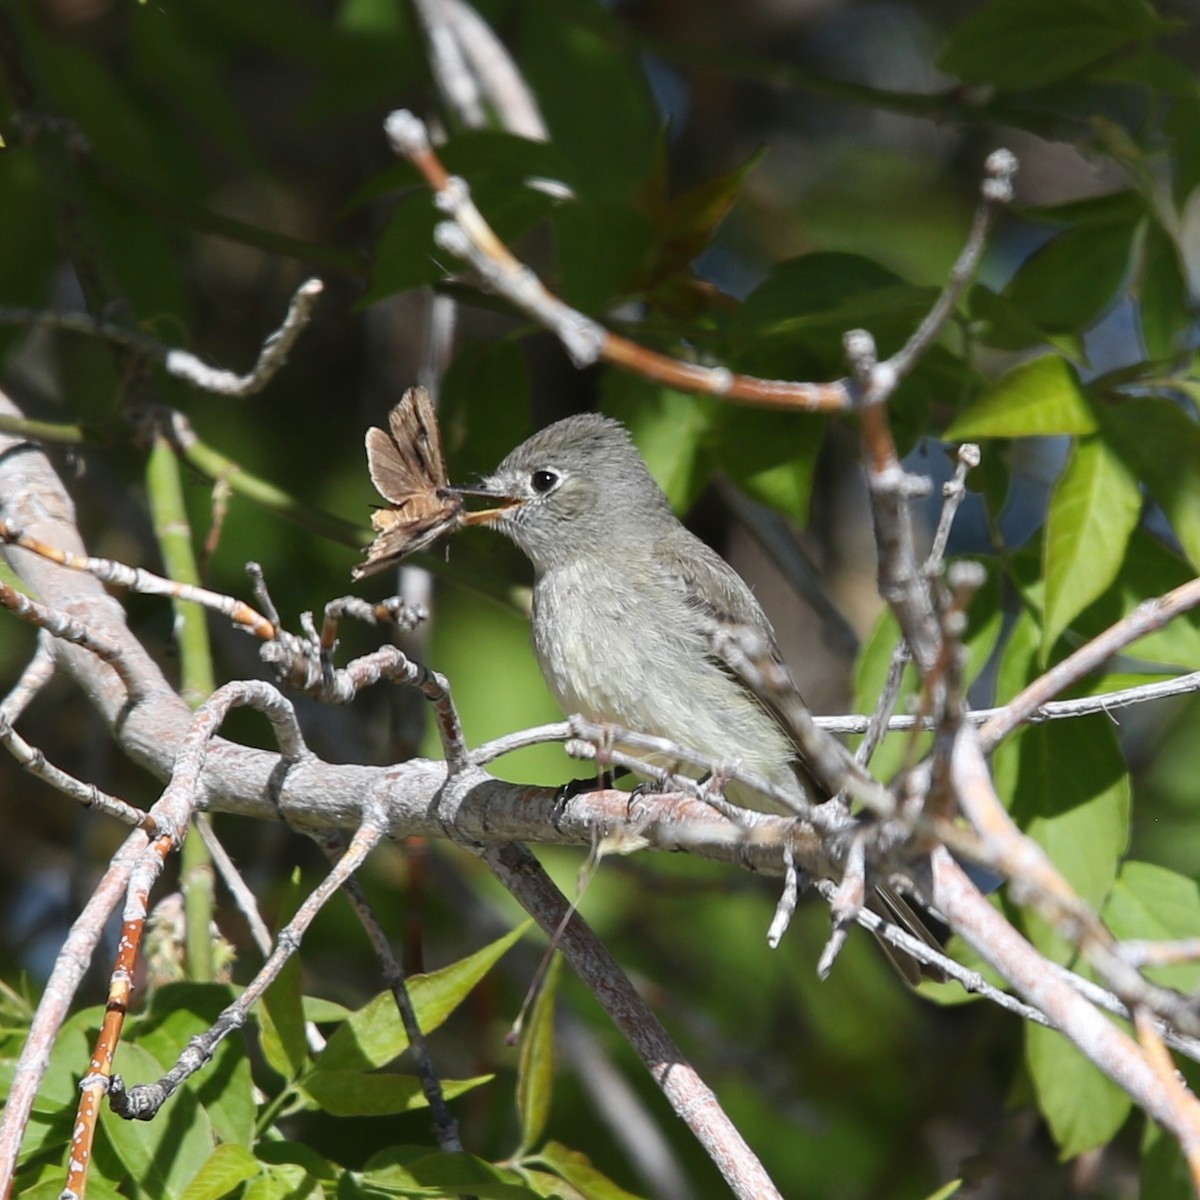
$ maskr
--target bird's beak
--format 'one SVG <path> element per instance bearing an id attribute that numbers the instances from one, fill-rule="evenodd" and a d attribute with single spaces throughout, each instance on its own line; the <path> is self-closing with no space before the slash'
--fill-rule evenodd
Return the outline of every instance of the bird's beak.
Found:
<path id="1" fill-rule="evenodd" d="M 449 490 L 457 496 L 464 498 L 483 498 L 496 502 L 492 507 L 469 512 L 465 516 L 465 525 L 486 525 L 491 524 L 513 507 L 523 502 L 521 498 L 506 495 L 500 492 L 483 487 L 454 487 Z"/>

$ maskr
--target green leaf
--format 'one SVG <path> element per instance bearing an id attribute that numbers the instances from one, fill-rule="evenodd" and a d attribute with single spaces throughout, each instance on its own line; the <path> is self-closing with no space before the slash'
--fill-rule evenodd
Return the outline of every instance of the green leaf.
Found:
<path id="1" fill-rule="evenodd" d="M 1125 863 L 1101 915 L 1105 923 L 1119 940 L 1139 939 L 1164 940 L 1195 937 L 1200 925 L 1200 888 L 1195 880 L 1151 863 L 1132 861 Z M 1162 985 L 1193 994 L 1200 986 L 1200 965 L 1193 962 L 1149 969 L 1150 977 Z"/>
<path id="2" fill-rule="evenodd" d="M 326 1193 L 321 1184 L 301 1167 L 291 1164 L 286 1164 L 279 1166 L 273 1166 L 262 1172 L 246 1186 L 240 1200 L 325 1200 Z"/>
<path id="3" fill-rule="evenodd" d="M 61 1200 L 63 1193 L 63 1166 L 59 1163 L 46 1163 L 40 1165 L 35 1174 L 19 1173 L 14 1180 L 14 1195 L 22 1200 Z M 120 1200 L 122 1194 L 118 1189 L 117 1183 L 104 1177 L 94 1164 L 87 1181 L 87 1195 L 90 1200 Z"/>
<path id="4" fill-rule="evenodd" d="M 328 1185 L 337 1183 L 341 1170 L 309 1145 L 293 1141 L 264 1139 L 256 1148 L 259 1160 L 264 1164 L 274 1166 L 296 1166 L 313 1179 Z"/>
<path id="5" fill-rule="evenodd" d="M 900 639 L 899 627 L 890 609 L 884 609 L 861 649 L 855 673 L 853 711 L 866 714 L 874 711 L 884 687 L 893 652 Z M 996 570 L 990 570 L 986 582 L 973 599 L 968 614 L 968 627 L 963 640 L 969 654 L 963 671 L 969 683 L 975 680 L 993 654 L 1004 620 L 1000 604 L 1001 592 L 1000 580 Z M 900 768 L 913 735 L 909 733 L 893 733 L 885 736 L 869 765 L 878 778 L 889 778 Z M 916 668 L 910 663 L 906 666 L 895 712 L 907 712 L 918 685 Z M 931 735 L 921 734 L 917 736 L 917 747 L 927 746 Z"/>
<path id="6" fill-rule="evenodd" d="M 1006 438 L 1063 434 L 1088 434 L 1096 431 L 1097 421 L 1088 398 L 1073 367 L 1058 355 L 1046 355 L 1019 365 L 1000 378 L 977 402 L 958 417 L 944 433 L 944 440 L 958 442 L 987 437 Z"/>
<path id="7" fill-rule="evenodd" d="M 265 1058 L 274 1071 L 288 1081 L 294 1080 L 302 1073 L 308 1062 L 308 1050 L 302 1004 L 302 971 L 298 954 L 292 954 L 275 980 L 266 990 L 257 1015 L 260 1027 L 260 1044 Z M 290 921 L 300 903 L 301 893 L 300 875 L 298 869 L 293 872 L 281 902 L 277 932 Z"/>
<path id="8" fill-rule="evenodd" d="M 177 983 L 159 988 L 153 993 L 148 1010 L 127 1032 L 127 1038 L 153 1054 L 165 1066 L 172 1066 L 191 1039 L 207 1030 L 234 997 L 234 989 L 225 985 Z M 216 1049 L 204 1072 L 187 1085 L 195 1088 L 205 1106 L 217 1136 L 222 1141 L 249 1147 L 253 1141 L 257 1112 L 252 1075 L 243 1037 L 226 1037 Z"/>
<path id="9" fill-rule="evenodd" d="M 1143 1136 L 1138 1195 L 1157 1200 L 1194 1200 L 1195 1189 L 1192 1175 L 1178 1139 L 1153 1121 L 1147 1121 Z"/>
<path id="10" fill-rule="evenodd" d="M 344 1173 L 310 1147 L 293 1142 L 264 1139 L 258 1143 L 256 1150 L 260 1164 L 260 1174 L 247 1185 L 238 1200 L 320 1200 L 338 1194 Z"/>
<path id="11" fill-rule="evenodd" d="M 1137 287 L 1142 338 L 1149 359 L 1161 361 L 1169 359 L 1178 352 L 1193 324 L 1192 305 L 1179 247 L 1174 239 L 1156 219 L 1146 223 L 1141 251 L 1140 276 Z"/>
<path id="12" fill-rule="evenodd" d="M 259 1174 L 261 1168 L 256 1156 L 243 1146 L 230 1144 L 222 1144 L 217 1146 L 183 1193 L 183 1200 L 218 1200 L 245 1182 Z"/>
<path id="13" fill-rule="evenodd" d="M 981 284 L 976 284 L 968 295 L 968 309 L 971 321 L 971 334 L 979 342 L 998 349 L 1017 350 L 1047 342 L 1050 337 L 1049 333 L 1034 322 L 1023 310 L 1006 297 Z"/>
<path id="14" fill-rule="evenodd" d="M 142 1191 L 161 1200 L 175 1200 L 180 1197 L 211 1155 L 214 1142 L 214 1132 L 206 1112 L 197 1100 L 195 1090 L 184 1088 L 169 1099 L 153 1122 L 127 1121 L 115 1115 L 107 1105 L 101 1105 L 100 1131 L 108 1146 L 114 1151 L 129 1179 L 135 1180 Z M 123 1044 L 118 1053 L 116 1065 L 128 1085 L 156 1080 L 168 1066 L 137 1045 Z"/>
<path id="15" fill-rule="evenodd" d="M 576 202 L 560 205 L 551 217 L 558 250 L 559 293 L 566 302 L 586 313 L 601 313 L 624 295 L 646 261 L 651 245 L 650 224 L 642 215 L 616 205 L 587 205 Z"/>
<path id="16" fill-rule="evenodd" d="M 1104 416 L 1104 436 L 1111 448 L 1147 486 L 1162 509 L 1193 566 L 1200 569 L 1200 426 L 1176 404 L 1166 400 L 1153 398 L 1131 400 L 1107 411 Z"/>
<path id="17" fill-rule="evenodd" d="M 1074 623 L 1082 637 L 1093 637 L 1146 601 L 1152 600 L 1189 581 L 1195 574 L 1188 564 L 1152 534 L 1139 529 L 1130 537 L 1124 562 L 1112 587 Z M 1122 672 L 1134 671 L 1136 659 L 1147 663 L 1145 673 L 1173 674 L 1185 670 L 1200 670 L 1200 612 L 1194 610 L 1177 617 L 1162 628 L 1146 635 L 1127 647 L 1118 668 Z M 1092 676 L 1089 686 L 1103 690 L 1104 673 Z"/>
<path id="18" fill-rule="evenodd" d="M 382 1116 L 412 1111 L 427 1107 L 428 1103 L 418 1078 L 410 1075 L 392 1074 L 370 1074 L 349 1070 L 318 1070 L 311 1071 L 302 1081 L 301 1087 L 322 1109 L 335 1116 Z M 445 1098 L 450 1099 L 491 1081 L 494 1075 L 485 1075 L 464 1080 L 441 1080 Z"/>
<path id="19" fill-rule="evenodd" d="M 627 202 L 636 184 L 647 176 L 656 155 L 660 121 L 639 56 L 592 27 L 611 19 L 601 5 L 590 1 L 573 6 L 522 5 L 516 9 L 518 57 L 526 78 L 536 94 L 554 144 L 571 165 L 571 180 L 582 200 L 621 204 Z"/>
<path id="20" fill-rule="evenodd" d="M 817 458 L 825 434 L 826 420 L 814 414 L 780 413 L 749 410 L 726 406 L 719 410 L 709 441 L 716 444 L 719 466 L 732 481 L 750 496 L 784 513 L 802 526 L 806 525 Z"/>
<path id="21" fill-rule="evenodd" d="M 561 954 L 555 952 L 522 1037 L 518 1065 L 516 1100 L 521 1133 L 519 1146 L 513 1157 L 519 1159 L 529 1152 L 543 1136 L 549 1116 L 553 1085 L 554 1059 L 554 1024 L 555 998 L 561 970 Z"/>
<path id="22" fill-rule="evenodd" d="M 1115 881 L 1119 860 L 1128 845 L 1131 791 L 1127 770 L 1108 716 L 1099 715 L 1029 727 L 1000 746 L 992 760 L 999 793 L 1010 798 L 1010 810 L 1018 825 L 1041 846 L 1077 894 L 1093 908 L 1100 908 Z M 1074 958 L 1075 948 L 1034 911 L 1026 910 L 1021 914 L 1028 936 L 1041 951 L 1055 961 L 1066 962 Z"/>
<path id="23" fill-rule="evenodd" d="M 521 422 L 521 416 L 529 411 L 529 379 L 521 349 L 510 340 L 491 343 L 472 343 L 462 347 L 455 355 L 442 382 L 438 414 L 452 482 L 463 483 L 491 471 L 529 431 Z"/>
<path id="24" fill-rule="evenodd" d="M 949 1200 L 959 1192 L 964 1184 L 964 1180 L 960 1179 L 956 1179 L 939 1188 L 935 1192 L 930 1194 L 925 1200 Z"/>
<path id="25" fill-rule="evenodd" d="M 655 240 L 650 278 L 658 280 L 683 270 L 707 248 L 716 229 L 729 213 L 740 192 L 746 177 L 762 160 L 765 151 L 759 148 L 740 166 L 706 181 L 669 200 L 662 195 L 662 187 L 647 201 L 646 206 L 654 228 Z"/>
<path id="26" fill-rule="evenodd" d="M 1039 0 L 992 0 L 966 17 L 955 29 L 939 62 L 941 69 L 971 83 L 989 83 L 1010 90 L 1028 90 L 1071 77 L 1125 49 L 1139 46 L 1169 25 L 1159 19 L 1152 8 L 1138 0 L 1056 0 L 1050 8 Z"/>
<path id="27" fill-rule="evenodd" d="M 1142 501 L 1136 479 L 1100 438 L 1093 436 L 1078 440 L 1068 464 L 1052 492 L 1043 547 L 1045 583 L 1043 662 L 1059 637 L 1076 616 L 1108 588 L 1118 573 L 1127 545 L 1140 516 Z"/>
<path id="28" fill-rule="evenodd" d="M 137 60 L 136 73 L 160 92 L 171 95 L 185 115 L 209 136 L 218 140 L 244 163 L 260 170 L 239 106 L 233 100 L 216 47 L 206 42 L 203 16 L 195 6 L 177 6 L 167 9 L 141 5 L 130 14 L 132 45 Z M 142 104 L 148 113 L 160 119 L 165 115 L 152 106 Z M 178 135 L 180 112 L 173 111 L 170 116 Z M 187 145 L 193 140 L 185 137 L 177 139 Z"/>
<path id="29" fill-rule="evenodd" d="M 1121 210 L 1112 220 L 1076 224 L 1051 239 L 1026 259 L 1006 288 L 1004 295 L 1026 318 L 1041 327 L 1056 332 L 1079 333 L 1089 328 L 1115 301 L 1127 275 L 1139 214 L 1131 217 Z"/>
<path id="30" fill-rule="evenodd" d="M 1111 1081 L 1059 1032 L 1028 1022 L 1025 1028 L 1025 1058 L 1037 1094 L 1038 1104 L 1065 1159 L 1110 1142 L 1132 1109 L 1132 1099 Z"/>
<path id="31" fill-rule="evenodd" d="M 452 257 L 436 247 L 433 240 L 433 231 L 441 216 L 434 208 L 430 194 L 425 189 L 408 193 L 397 201 L 376 243 L 369 285 L 363 304 L 370 304 L 393 294 L 436 281 L 456 269 L 458 265 Z"/>
<path id="32" fill-rule="evenodd" d="M 843 306 L 868 293 L 883 291 L 905 284 L 900 276 L 873 260 L 860 255 L 836 252 L 815 252 L 775 264 L 766 277 L 747 297 L 737 315 L 734 328 L 738 336 L 747 337 L 773 329 L 782 322 L 809 314 L 820 314 Z"/>
<path id="33" fill-rule="evenodd" d="M 385 1065 L 403 1051 L 409 1043 L 390 990 L 379 994 L 356 1012 L 335 1031 L 316 1063 L 320 1071 L 369 1069 Z M 426 1034 L 439 1027 L 495 964 L 530 927 L 531 921 L 525 921 L 508 934 L 467 957 L 435 972 L 413 976 L 408 981 L 408 990 L 421 1030 Z"/>
<path id="34" fill-rule="evenodd" d="M 547 1164 L 564 1180 L 570 1184 L 587 1200 L 640 1200 L 637 1196 L 622 1188 L 594 1167 L 588 1157 L 557 1142 L 551 1140 L 538 1155 L 538 1160 Z"/>
<path id="35" fill-rule="evenodd" d="M 1186 232 L 1195 219 L 1195 207 L 1192 199 L 1200 185 L 1200 97 L 1195 96 L 1193 87 L 1191 96 L 1181 98 L 1174 102 L 1165 118 L 1163 134 L 1172 146 L 1173 161 L 1174 195 L 1182 217 L 1181 224 L 1184 230 L 1184 243 L 1188 244 Z"/>
<path id="36" fill-rule="evenodd" d="M 408 1197 L 434 1197 L 455 1200 L 466 1192 L 488 1200 L 536 1200 L 537 1194 L 526 1186 L 517 1172 L 499 1167 L 464 1152 L 431 1152 L 428 1147 L 396 1145 L 372 1157 L 363 1171 L 354 1177 L 365 1188 Z"/>
<path id="37" fill-rule="evenodd" d="M 722 419 L 722 406 L 711 398 L 683 393 L 622 372 L 610 371 L 604 377 L 602 384 L 602 409 L 626 425 L 653 475 L 677 512 L 686 512 L 709 481 L 715 464 L 709 431 Z"/>
<path id="38" fill-rule="evenodd" d="M 863 327 L 871 331 L 881 355 L 889 354 L 906 340 L 938 295 L 935 289 L 911 285 L 873 260 L 849 253 L 816 252 L 777 264 L 762 283 L 748 296 L 733 320 L 732 333 L 741 344 L 735 357 L 745 369 L 755 369 L 755 363 L 787 362 L 786 352 L 797 353 L 793 343 L 799 340 L 810 352 L 818 351 L 830 372 L 844 369 L 843 337 L 848 329 Z"/>

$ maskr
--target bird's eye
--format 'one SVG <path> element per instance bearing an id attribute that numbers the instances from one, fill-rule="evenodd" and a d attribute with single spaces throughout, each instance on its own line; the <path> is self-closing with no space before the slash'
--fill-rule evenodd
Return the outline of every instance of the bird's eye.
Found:
<path id="1" fill-rule="evenodd" d="M 553 471 L 543 469 L 534 471 L 531 476 L 530 481 L 533 490 L 540 494 L 546 494 L 555 487 L 559 480 L 559 476 Z"/>

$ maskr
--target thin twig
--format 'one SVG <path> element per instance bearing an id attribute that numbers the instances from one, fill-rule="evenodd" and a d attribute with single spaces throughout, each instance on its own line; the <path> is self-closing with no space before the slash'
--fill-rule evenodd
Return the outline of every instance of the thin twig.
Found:
<path id="1" fill-rule="evenodd" d="M 1043 674 L 1009 702 L 1000 713 L 986 722 L 979 732 L 980 747 L 987 753 L 1046 704 L 1054 695 L 1077 682 L 1137 639 L 1161 628 L 1177 616 L 1200 605 L 1200 577 L 1190 581 L 1157 598 L 1141 602 L 1134 611 L 1114 624 Z"/>
<path id="2" fill-rule="evenodd" d="M 957 733 L 948 761 L 962 812 L 979 834 L 988 853 L 988 865 L 1019 885 L 1022 895 L 1059 933 L 1073 943 L 1131 1011 L 1143 1006 L 1164 1018 L 1173 1027 L 1193 1036 L 1200 1036 L 1200 1017 L 1189 1000 L 1176 992 L 1150 983 L 1122 957 L 1115 939 L 1093 911 L 1084 903 L 1041 846 L 1019 830 L 997 796 L 983 756 L 979 735 L 966 724 Z"/>
<path id="3" fill-rule="evenodd" d="M 986 177 L 981 186 L 980 200 L 975 212 L 971 230 L 938 300 L 917 329 L 902 348 L 887 361 L 890 372 L 897 383 L 906 376 L 934 342 L 956 307 L 979 264 L 996 210 L 1013 202 L 1012 180 L 1017 170 L 1017 158 L 1007 149 L 997 149 L 990 154 L 985 163 Z"/>
<path id="4" fill-rule="evenodd" d="M 69 569 L 86 573 L 112 585 L 126 587 L 141 594 L 165 596 L 172 599 L 192 601 L 218 612 L 256 636 L 267 640 L 276 636 L 272 623 L 242 601 L 202 588 L 168 579 L 141 568 L 134 568 L 113 560 L 76 554 L 68 550 L 48 545 L 5 523 L 0 522 L 0 541 L 22 548 Z M 24 615 L 16 606 L 33 603 L 22 597 L 9 604 L 6 592 L 21 595 L 1 584 L 5 591 L 0 593 L 0 602 Z M 107 651 L 89 646 L 102 659 Z M 76 640 L 55 630 L 55 636 Z M 118 654 L 111 664 L 117 670 Z"/>
<path id="5" fill-rule="evenodd" d="M 55 676 L 56 666 L 50 647 L 50 642 L 53 636 L 48 630 L 43 629 L 38 633 L 35 651 L 13 687 L 0 703 L 0 712 L 11 722 L 17 721 L 26 708 L 36 696 Z"/>
<path id="6" fill-rule="evenodd" d="M 602 942 L 576 912 L 564 926 L 560 942 L 564 956 L 610 1015 L 676 1111 L 687 1124 L 739 1200 L 779 1200 L 780 1193 L 736 1127 L 722 1109 L 715 1095 L 689 1064 Z M 550 936 L 569 912 L 570 904 L 525 847 L 512 843 L 482 852 L 485 863 Z"/>
<path id="7" fill-rule="evenodd" d="M 1098 713 L 1111 713 L 1115 710 L 1200 691 L 1200 670 L 1173 678 L 1068 700 L 1048 701 L 1024 717 L 1024 724 L 1037 724 Z M 576 735 L 570 721 L 559 721 L 509 733 L 483 744 L 470 752 L 472 765 L 480 766 L 521 749 L 536 745 L 565 741 Z M 874 719 L 872 715 L 847 714 L 814 716 L 814 725 L 828 733 L 839 735 L 854 735 L 867 733 Z M 905 732 L 935 729 L 933 718 L 910 714 L 892 716 L 887 723 L 886 732 Z M 965 715 L 965 719 L 974 725 L 983 725 L 994 718 L 1004 717 L 1008 712 L 1008 705 L 974 710 Z M 708 767 L 712 763 L 702 762 L 697 755 L 693 765 Z"/>
<path id="8" fill-rule="evenodd" d="M 1158 1024 L 1151 1013 L 1141 1007 L 1134 1011 L 1134 1028 L 1146 1058 L 1158 1078 L 1161 1092 L 1173 1111 L 1174 1119 L 1172 1126 L 1178 1137 L 1188 1165 L 1194 1190 L 1200 1195 L 1200 1107 L 1167 1051 L 1159 1033 Z"/>
<path id="9" fill-rule="evenodd" d="M 216 834 L 208 813 L 198 813 L 192 825 L 199 833 L 221 878 L 247 923 L 252 938 L 260 953 L 265 957 L 271 953 L 271 933 L 261 914 L 256 897 Z"/>
<path id="10" fill-rule="evenodd" d="M 14 730 L 7 716 L 0 710 L 0 741 L 21 768 L 86 808 L 94 809 L 97 813 L 110 817 L 132 828 L 140 828 L 153 836 L 156 831 L 150 814 L 102 791 L 93 784 L 86 784 L 48 761 L 41 750 L 32 746 Z"/>
<path id="11" fill-rule="evenodd" d="M 457 1122 L 448 1108 L 444 1092 L 408 989 L 404 968 L 392 949 L 391 943 L 376 914 L 358 882 L 352 875 L 347 875 L 342 886 L 371 943 L 381 967 L 384 981 L 392 992 L 412 1051 L 424 1095 L 429 1105 L 436 1139 L 443 1151 L 454 1152 L 463 1150 Z M 345 852 L 345 838 L 340 834 L 315 838 L 323 851 L 335 866 Z"/>
<path id="12" fill-rule="evenodd" d="M 278 936 L 274 951 L 238 998 L 223 1011 L 209 1029 L 189 1041 L 172 1068 L 156 1081 L 127 1088 L 120 1075 L 113 1075 L 109 1104 L 117 1115 L 129 1120 L 150 1120 L 183 1082 L 206 1064 L 224 1038 L 245 1024 L 249 1011 L 298 950 L 304 935 L 312 921 L 328 901 L 344 884 L 382 838 L 383 830 L 377 819 L 368 817 L 355 833 L 346 851 L 334 868 L 310 894 Z"/>
<path id="13" fill-rule="evenodd" d="M 947 851 L 939 850 L 933 853 L 934 902 L 956 931 L 1029 1002 L 1047 1016 L 1050 1024 L 1068 1037 L 1084 1055 L 1157 1120 L 1181 1136 L 1183 1131 L 1177 1130 L 1173 1107 L 1164 1099 L 1157 1079 L 1137 1044 L 1054 970 L 1048 970 L 1045 958 L 986 900 Z"/>
<path id="14" fill-rule="evenodd" d="M 548 132 L 533 94 L 502 42 L 478 13 L 462 0 L 414 0 L 412 7 L 425 38 L 431 76 L 448 108 L 466 128 L 486 128 L 491 113 L 496 113 L 504 129 L 532 140 L 547 141 Z"/>
<path id="15" fill-rule="evenodd" d="M 167 346 L 146 334 L 95 318 L 86 313 L 0 307 L 0 324 L 57 329 L 99 338 L 127 348 L 162 365 L 168 373 L 202 390 L 233 398 L 243 398 L 261 391 L 282 366 L 298 338 L 311 319 L 312 310 L 323 289 L 322 281 L 314 278 L 306 281 L 295 293 L 281 327 L 266 339 L 253 369 L 244 375 L 212 367 L 188 351 Z"/>
<path id="16" fill-rule="evenodd" d="M 736 373 L 722 367 L 699 366 L 660 354 L 613 333 L 550 293 L 527 266 L 515 257 L 493 231 L 473 203 L 465 180 L 451 176 L 433 150 L 425 124 L 408 110 L 396 110 L 385 119 L 385 131 L 393 151 L 416 166 L 435 193 L 436 206 L 452 219 L 434 229 L 438 246 L 472 264 L 489 287 L 556 335 L 577 366 L 589 365 L 601 359 L 623 366 L 645 377 L 684 390 L 719 396 L 727 400 L 797 411 L 837 411 L 849 408 L 850 395 L 844 382 L 815 384 L 761 379 Z"/>
<path id="17" fill-rule="evenodd" d="M 85 648 L 114 672 L 124 686 L 130 701 L 135 702 L 142 698 L 140 683 L 129 669 L 120 647 L 102 634 L 96 633 L 68 613 L 48 606 L 32 599 L 8 584 L 0 583 L 0 604 L 20 618 L 50 634 L 54 638 Z M 0 540 L 11 540 L 4 526 L 0 522 Z"/>
<path id="18" fill-rule="evenodd" d="M 12 1074 L 12 1082 L 0 1120 L 0 1191 L 7 1193 L 13 1179 L 21 1145 L 37 1093 L 48 1068 L 54 1041 L 68 1014 L 72 1000 L 90 964 L 110 916 L 124 896 L 133 867 L 148 843 L 147 835 L 139 830 L 131 834 L 113 857 L 106 872 L 92 892 L 58 952 Z"/>

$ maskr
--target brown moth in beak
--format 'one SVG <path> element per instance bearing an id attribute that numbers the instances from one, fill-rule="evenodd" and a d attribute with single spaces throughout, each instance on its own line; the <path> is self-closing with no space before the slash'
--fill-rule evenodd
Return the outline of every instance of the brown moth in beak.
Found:
<path id="1" fill-rule="evenodd" d="M 352 568 L 352 578 L 358 580 L 387 568 L 411 554 L 427 548 L 444 535 L 458 530 L 465 522 L 464 501 L 450 487 L 434 408 L 428 392 L 420 386 L 408 389 L 389 415 L 389 432 L 373 426 L 367 432 L 365 441 L 370 478 L 390 507 L 375 509 L 371 518 L 376 537 L 368 549 L 366 561 Z"/>

